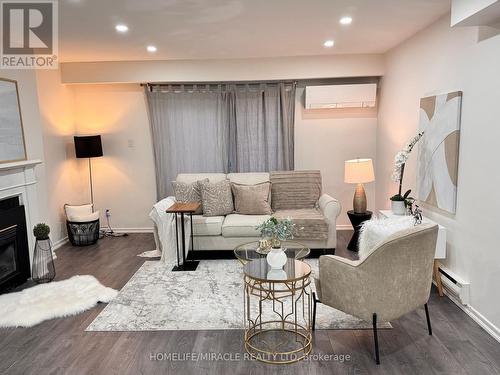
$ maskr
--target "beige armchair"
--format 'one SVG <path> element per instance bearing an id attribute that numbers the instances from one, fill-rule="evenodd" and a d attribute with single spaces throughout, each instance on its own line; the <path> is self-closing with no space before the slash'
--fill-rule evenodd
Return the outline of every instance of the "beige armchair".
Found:
<path id="1" fill-rule="evenodd" d="M 313 294 L 314 301 L 313 310 L 313 329 L 315 328 L 316 302 L 322 303 L 367 321 L 372 320 L 373 326 L 376 363 L 380 364 L 378 345 L 377 322 L 388 322 L 398 318 L 424 305 L 426 314 L 429 336 L 432 332 L 427 303 L 429 298 L 432 279 L 434 255 L 438 229 L 436 225 L 421 224 L 407 230 L 401 231 L 389 237 L 375 248 L 362 260 L 354 261 L 332 255 L 321 256 L 319 260 L 319 279 L 315 279 L 317 295 Z"/>

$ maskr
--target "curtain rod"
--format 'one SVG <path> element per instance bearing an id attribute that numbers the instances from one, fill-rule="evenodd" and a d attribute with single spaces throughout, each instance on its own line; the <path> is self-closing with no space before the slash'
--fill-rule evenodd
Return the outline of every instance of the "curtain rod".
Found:
<path id="1" fill-rule="evenodd" d="M 297 80 L 270 80 L 258 81 L 252 80 L 254 81 L 222 81 L 200 82 L 171 82 L 173 83 L 165 82 L 156 82 L 140 83 L 140 86 L 145 86 L 151 89 L 152 87 L 173 86 L 180 86 L 182 85 L 191 86 L 198 85 L 196 86 L 217 85 L 245 84 L 270 84 L 281 83 L 297 85 Z"/>

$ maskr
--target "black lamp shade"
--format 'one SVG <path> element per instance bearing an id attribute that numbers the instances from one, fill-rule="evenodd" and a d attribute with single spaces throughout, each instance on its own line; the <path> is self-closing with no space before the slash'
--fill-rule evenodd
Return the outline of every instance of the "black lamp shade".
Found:
<path id="1" fill-rule="evenodd" d="M 75 149 L 76 157 L 79 158 L 87 158 L 98 157 L 103 156 L 103 152 L 102 148 L 101 137 L 99 134 L 94 136 L 74 136 Z"/>

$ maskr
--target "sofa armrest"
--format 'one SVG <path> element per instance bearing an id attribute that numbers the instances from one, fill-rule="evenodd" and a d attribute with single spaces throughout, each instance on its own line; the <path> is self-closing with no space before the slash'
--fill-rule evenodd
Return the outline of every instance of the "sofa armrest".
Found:
<path id="1" fill-rule="evenodd" d="M 341 209 L 341 205 L 339 201 L 332 197 L 327 194 L 323 194 L 319 199 L 318 203 L 321 211 L 325 217 L 329 222 L 331 221 L 336 222 L 336 218 L 340 215 Z"/>
<path id="2" fill-rule="evenodd" d="M 318 204 L 319 208 L 326 220 L 328 224 L 328 233 L 327 248 L 335 248 L 336 246 L 337 231 L 336 230 L 336 220 L 339 215 L 341 211 L 341 204 L 336 199 L 332 197 L 327 194 L 323 194 L 319 199 Z"/>

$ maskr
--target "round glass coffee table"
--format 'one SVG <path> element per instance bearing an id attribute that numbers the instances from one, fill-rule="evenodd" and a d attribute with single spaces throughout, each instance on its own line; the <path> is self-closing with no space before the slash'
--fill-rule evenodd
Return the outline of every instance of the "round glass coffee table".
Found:
<path id="1" fill-rule="evenodd" d="M 302 261 L 289 258 L 282 269 L 271 269 L 265 258 L 248 261 L 243 268 L 244 276 L 244 322 L 245 326 L 244 341 L 245 349 L 252 358 L 267 363 L 281 364 L 297 362 L 305 358 L 312 351 L 311 308 L 311 296 L 310 279 L 311 269 L 309 265 Z"/>
<path id="2" fill-rule="evenodd" d="M 245 243 L 238 246 L 234 249 L 234 253 L 236 257 L 241 263 L 245 264 L 252 260 L 258 259 L 262 259 L 266 257 L 267 253 L 258 252 L 259 246 L 259 241 L 254 241 Z M 290 240 L 285 241 L 281 241 L 281 245 L 286 254 L 288 258 L 293 259 L 300 260 L 306 258 L 310 253 L 310 249 L 302 243 L 296 241 Z"/>

